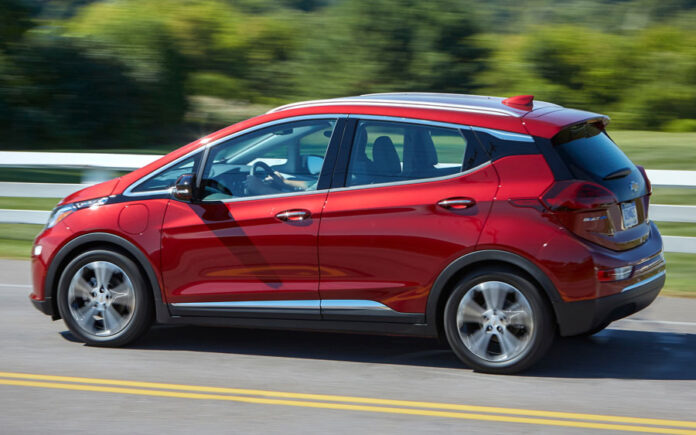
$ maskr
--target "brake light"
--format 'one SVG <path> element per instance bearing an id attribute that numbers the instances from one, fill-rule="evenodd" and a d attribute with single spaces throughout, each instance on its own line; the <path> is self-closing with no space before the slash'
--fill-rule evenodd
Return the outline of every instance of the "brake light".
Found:
<path id="1" fill-rule="evenodd" d="M 652 193 L 652 188 L 651 183 L 647 175 L 646 171 L 644 167 L 639 165 L 636 165 L 643 177 L 646 185 L 646 189 L 649 195 L 650 194 Z"/>
<path id="2" fill-rule="evenodd" d="M 586 181 L 569 180 L 555 183 L 544 193 L 540 199 L 547 208 L 552 211 L 571 211 L 588 210 L 600 207 L 607 204 L 617 203 L 617 199 L 614 194 L 607 189 L 598 184 Z"/>

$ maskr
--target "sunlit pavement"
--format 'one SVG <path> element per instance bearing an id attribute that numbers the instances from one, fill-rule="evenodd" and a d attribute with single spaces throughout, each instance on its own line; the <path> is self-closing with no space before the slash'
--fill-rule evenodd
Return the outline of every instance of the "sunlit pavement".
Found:
<path id="1" fill-rule="evenodd" d="M 74 341 L 61 321 L 52 322 L 29 304 L 29 262 L 2 260 L 0 268 L 0 433 L 72 432 L 81 433 L 226 432 L 301 433 L 411 433 L 460 431 L 494 433 L 587 433 L 611 430 L 685 434 L 696 430 L 696 299 L 659 298 L 649 309 L 621 321 L 591 339 L 559 339 L 547 357 L 534 369 L 518 376 L 481 375 L 463 367 L 450 351 L 433 340 L 361 335 L 191 327 L 156 327 L 139 343 L 124 349 L 90 348 Z"/>

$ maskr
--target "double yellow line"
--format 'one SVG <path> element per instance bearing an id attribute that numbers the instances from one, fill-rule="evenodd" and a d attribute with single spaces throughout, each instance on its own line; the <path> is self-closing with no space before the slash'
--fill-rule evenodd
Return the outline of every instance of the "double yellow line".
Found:
<path id="1" fill-rule="evenodd" d="M 696 434 L 696 422 L 616 416 L 493 407 L 359 397 L 297 393 L 231 388 L 89 378 L 6 372 L 0 372 L 0 385 L 17 386 L 82 391 L 191 399 L 229 401 L 256 404 L 294 406 L 299 407 L 433 417 L 565 427 L 670 434 Z"/>

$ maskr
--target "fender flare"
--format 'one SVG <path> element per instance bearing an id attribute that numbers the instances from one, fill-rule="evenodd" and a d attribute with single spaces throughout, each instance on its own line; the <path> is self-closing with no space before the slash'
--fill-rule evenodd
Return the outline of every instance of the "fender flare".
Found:
<path id="1" fill-rule="evenodd" d="M 146 255 L 135 245 L 131 242 L 123 238 L 110 233 L 96 232 L 79 236 L 71 240 L 62 247 L 58 251 L 53 258 L 48 268 L 44 284 L 46 291 L 45 299 L 50 302 L 52 309 L 52 315 L 53 319 L 59 319 L 59 314 L 56 308 L 55 294 L 57 283 L 62 272 L 61 266 L 67 257 L 77 249 L 88 244 L 99 243 L 99 242 L 113 244 L 124 250 L 134 258 L 140 267 L 144 270 L 147 280 L 151 287 L 153 296 L 157 321 L 164 323 L 170 318 L 170 314 L 162 299 L 162 294 L 160 285 L 153 267 Z"/>
<path id="2" fill-rule="evenodd" d="M 472 252 L 456 259 L 445 268 L 436 279 L 429 294 L 426 307 L 426 322 L 430 328 L 438 328 L 438 322 L 440 314 L 438 308 L 438 303 L 442 294 L 445 290 L 448 282 L 453 276 L 463 269 L 478 263 L 495 261 L 501 263 L 507 263 L 523 270 L 538 282 L 551 303 L 555 314 L 557 314 L 557 304 L 562 301 L 560 295 L 555 286 L 545 273 L 536 265 L 531 261 L 517 254 L 508 251 L 498 250 L 482 250 Z"/>

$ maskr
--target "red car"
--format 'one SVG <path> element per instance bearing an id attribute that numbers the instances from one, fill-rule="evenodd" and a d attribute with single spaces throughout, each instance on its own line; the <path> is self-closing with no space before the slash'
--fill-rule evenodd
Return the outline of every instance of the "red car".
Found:
<path id="1" fill-rule="evenodd" d="M 458 357 L 474 370 L 507 374 L 527 368 L 543 355 L 555 337 L 591 334 L 651 304 L 665 282 L 665 263 L 659 229 L 647 218 L 651 187 L 644 170 L 631 162 L 605 132 L 608 117 L 533 100 L 531 96 L 500 98 L 449 94 L 391 93 L 297 103 L 278 108 L 195 141 L 130 174 L 82 190 L 62 200 L 33 246 L 33 304 L 55 320 L 62 317 L 73 335 L 90 345 L 121 346 L 144 334 L 152 322 L 223 325 L 256 328 L 292 328 L 445 337 Z"/>

